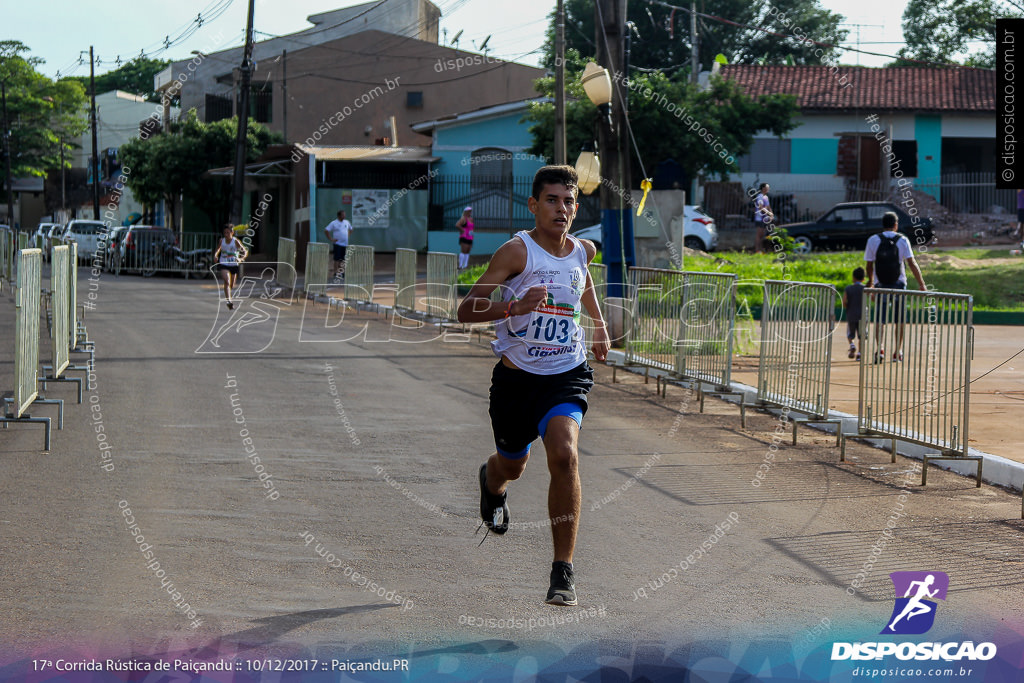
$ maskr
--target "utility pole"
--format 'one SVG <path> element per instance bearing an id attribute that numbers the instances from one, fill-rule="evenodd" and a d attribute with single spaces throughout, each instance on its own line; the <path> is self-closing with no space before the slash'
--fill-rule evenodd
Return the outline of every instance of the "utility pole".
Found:
<path id="1" fill-rule="evenodd" d="M 696 6 L 695 2 L 691 2 L 691 83 L 697 84 L 699 76 L 699 57 L 697 27 L 697 19 Z"/>
<path id="2" fill-rule="evenodd" d="M 98 157 L 97 126 L 96 99 L 94 72 L 93 46 L 90 46 L 90 91 L 91 102 L 90 113 L 91 121 L 92 151 L 92 163 L 91 174 L 93 181 L 93 196 L 94 220 L 100 220 L 99 179 L 99 175 L 100 161 Z"/>
<path id="3" fill-rule="evenodd" d="M 244 190 L 244 174 L 246 158 L 247 129 L 251 75 L 251 59 L 253 48 L 253 25 L 255 0 L 249 0 L 245 45 L 243 59 L 240 69 L 240 90 L 238 100 L 238 123 L 236 139 L 236 151 L 233 180 L 232 202 L 230 221 L 233 226 L 241 223 L 242 205 L 242 198 Z"/>
<path id="4" fill-rule="evenodd" d="M 9 227 L 13 230 L 14 226 L 13 207 L 13 181 L 11 161 L 10 142 L 11 131 L 8 117 L 6 95 L 6 79 L 0 82 L 0 93 L 2 93 L 3 127 L 3 147 L 5 162 L 5 172 L 7 203 L 7 219 L 9 223 Z"/>
<path id="5" fill-rule="evenodd" d="M 62 129 L 59 142 L 60 146 L 61 183 L 61 211 L 64 212 L 66 207 L 66 186 L 64 150 L 63 129 Z"/>
<path id="6" fill-rule="evenodd" d="M 566 164 L 567 155 L 566 148 L 565 111 L 565 17 L 564 0 L 558 0 L 557 4 L 555 50 L 555 117 L 554 164 Z"/>
<path id="7" fill-rule="evenodd" d="M 599 125 L 599 144 L 602 172 L 607 182 L 602 182 L 601 193 L 603 248 L 603 259 L 608 268 L 608 297 L 622 297 L 628 268 L 635 263 L 632 215 L 629 206 L 630 165 L 628 151 L 628 129 L 626 123 L 626 100 L 628 91 L 625 54 L 626 0 L 597 0 L 596 30 L 597 59 L 599 64 L 608 69 L 612 77 L 611 126 L 605 124 Z"/>
<path id="8" fill-rule="evenodd" d="M 283 50 L 282 59 L 282 65 L 283 75 L 282 79 L 283 97 L 283 136 L 286 144 L 288 141 L 288 128 L 287 123 L 288 103 L 287 80 L 287 50 Z"/>

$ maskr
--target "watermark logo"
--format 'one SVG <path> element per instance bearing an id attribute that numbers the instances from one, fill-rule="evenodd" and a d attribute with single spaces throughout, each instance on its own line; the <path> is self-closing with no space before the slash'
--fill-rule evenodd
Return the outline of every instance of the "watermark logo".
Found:
<path id="1" fill-rule="evenodd" d="M 292 268 L 288 263 L 248 263 L 244 266 L 251 271 L 259 271 L 259 276 L 244 276 L 231 295 L 233 308 L 229 309 L 222 305 L 218 305 L 217 314 L 205 341 L 196 349 L 196 353 L 227 354 L 254 354 L 266 350 L 275 338 L 281 307 L 291 305 L 291 300 L 278 283 L 280 279 L 275 274 Z"/>
<path id="2" fill-rule="evenodd" d="M 937 603 L 929 598 L 945 600 L 949 584 L 949 578 L 946 573 L 939 571 L 916 572 L 912 571 L 898 571 L 890 574 L 895 590 L 896 597 L 893 611 L 888 624 L 880 633 L 885 634 L 923 634 L 930 630 L 934 622 L 937 607 Z"/>

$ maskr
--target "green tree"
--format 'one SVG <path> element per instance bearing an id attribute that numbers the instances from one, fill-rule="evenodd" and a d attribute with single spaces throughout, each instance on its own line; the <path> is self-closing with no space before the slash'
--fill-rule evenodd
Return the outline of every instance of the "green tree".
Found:
<path id="1" fill-rule="evenodd" d="M 653 72 L 636 75 L 621 91 L 629 93 L 629 119 L 636 146 L 649 174 L 659 162 L 671 158 L 680 163 L 692 179 L 696 174 L 726 176 L 738 170 L 735 159 L 749 152 L 756 131 L 769 131 L 776 135 L 783 135 L 794 127 L 791 120 L 797 109 L 795 96 L 781 94 L 752 98 L 743 93 L 737 83 L 715 76 L 706 89 Z M 583 143 L 594 139 L 593 127 L 597 113 L 578 82 L 583 63 L 576 51 L 567 54 L 566 92 L 567 96 L 566 116 L 567 150 L 578 150 Z M 534 104 L 526 118 L 534 124 L 529 128 L 534 142 L 529 152 L 549 158 L 553 157 L 554 107 L 551 103 Z M 551 96 L 554 91 L 554 77 L 538 79 L 536 84 L 539 92 Z M 642 171 L 634 162 L 631 188 L 638 188 Z"/>
<path id="2" fill-rule="evenodd" d="M 702 0 L 697 6 L 699 12 L 727 18 L 733 22 L 798 37 L 786 39 L 752 28 L 746 28 L 702 18 L 698 18 L 698 58 L 702 70 L 708 70 L 717 54 L 725 55 L 729 63 L 816 64 L 836 62 L 840 51 L 822 47 L 823 55 L 816 55 L 817 45 L 798 39 L 802 36 L 815 41 L 836 44 L 845 40 L 848 31 L 838 28 L 843 17 L 821 7 L 816 0 L 774 0 L 770 3 L 756 3 L 749 0 Z M 671 76 L 690 69 L 690 16 L 688 12 L 648 3 L 643 0 L 627 0 L 627 17 L 637 27 L 631 43 L 631 66 L 641 70 L 657 69 Z M 595 5 L 593 0 L 566 0 L 566 48 L 575 48 L 582 55 L 595 55 Z M 551 14 L 545 47 L 545 65 L 551 69 L 554 63 L 555 14 Z"/>
<path id="3" fill-rule="evenodd" d="M 86 96 L 79 83 L 66 79 L 54 82 L 35 69 L 42 62 L 41 58 L 28 56 L 28 47 L 18 41 L 0 41 L 0 80 L 5 83 L 8 115 L 11 135 L 10 142 L 12 173 L 13 177 L 45 176 L 48 170 L 59 168 L 60 145 L 65 147 L 65 166 L 70 167 L 70 151 L 74 146 L 72 141 L 86 129 L 87 123 L 85 112 Z M 6 183 L 5 168 L 0 163 L 0 186 Z"/>
<path id="4" fill-rule="evenodd" d="M 154 89 L 154 78 L 156 74 L 162 71 L 170 64 L 170 60 L 162 60 L 143 57 L 136 57 L 114 70 L 95 77 L 96 95 L 118 89 L 136 95 L 145 97 L 149 102 L 160 102 L 160 97 Z M 88 90 L 89 85 L 89 76 L 72 77 Z"/>
<path id="5" fill-rule="evenodd" d="M 909 0 L 903 15 L 902 24 L 906 46 L 900 50 L 897 65 L 920 65 L 910 60 L 921 60 L 944 63 L 960 63 L 981 68 L 995 68 L 995 20 L 1001 17 L 1021 17 L 1021 12 L 995 0 Z M 970 52 L 971 42 L 982 41 L 982 49 Z"/>
<path id="6" fill-rule="evenodd" d="M 140 202 L 151 205 L 163 200 L 167 203 L 171 224 L 175 226 L 178 213 L 177 198 L 184 195 L 209 215 L 214 225 L 226 223 L 230 201 L 230 184 L 224 179 L 205 176 L 208 169 L 232 165 L 234 159 L 237 118 L 227 119 L 208 124 L 200 121 L 192 108 L 183 121 L 170 124 L 168 132 L 135 139 L 121 146 L 119 152 L 123 165 L 130 168 L 126 183 Z M 247 130 L 247 161 L 254 161 L 272 144 L 284 142 L 281 134 L 270 131 L 265 125 L 249 120 Z"/>

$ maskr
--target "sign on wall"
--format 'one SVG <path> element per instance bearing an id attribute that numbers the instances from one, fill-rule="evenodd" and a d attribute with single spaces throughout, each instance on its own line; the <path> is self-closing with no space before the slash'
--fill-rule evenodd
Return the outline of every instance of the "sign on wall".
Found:
<path id="1" fill-rule="evenodd" d="M 352 190 L 352 223 L 354 228 L 388 228 L 390 213 L 389 190 Z"/>

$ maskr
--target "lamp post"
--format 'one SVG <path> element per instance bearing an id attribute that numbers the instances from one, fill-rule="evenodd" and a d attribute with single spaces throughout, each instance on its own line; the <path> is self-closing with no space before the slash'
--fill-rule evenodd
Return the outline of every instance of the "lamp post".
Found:
<path id="1" fill-rule="evenodd" d="M 631 214 L 626 207 L 626 195 L 628 189 L 627 155 L 622 148 L 625 116 L 624 111 L 625 103 L 613 97 L 612 81 L 608 70 L 592 62 L 585 67 L 581 82 L 588 97 L 601 113 L 603 121 L 598 130 L 600 156 L 604 159 L 605 179 L 601 192 L 603 261 L 608 268 L 607 293 L 608 297 L 623 297 L 626 280 L 626 269 L 634 263 L 633 227 Z"/>

